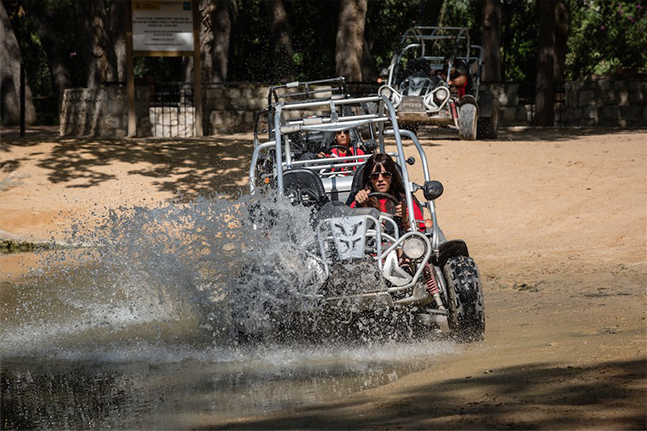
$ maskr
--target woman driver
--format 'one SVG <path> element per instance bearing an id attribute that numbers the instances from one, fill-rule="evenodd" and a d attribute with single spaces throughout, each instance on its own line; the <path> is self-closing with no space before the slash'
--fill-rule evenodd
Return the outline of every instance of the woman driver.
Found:
<path id="1" fill-rule="evenodd" d="M 402 178 L 397 167 L 392 159 L 389 155 L 382 153 L 376 153 L 371 156 L 366 163 L 362 173 L 361 189 L 357 192 L 351 205 L 352 208 L 357 207 L 373 207 L 383 212 L 390 213 L 402 219 L 404 227 L 408 227 L 408 217 L 403 217 L 403 203 L 405 199 L 405 190 Z M 400 203 L 396 205 L 390 199 L 386 198 L 368 197 L 371 192 L 378 192 L 390 194 Z M 423 216 L 422 211 L 418 203 L 414 200 L 414 218 L 417 220 L 423 220 Z M 425 222 L 421 222 L 420 228 L 425 230 Z"/>

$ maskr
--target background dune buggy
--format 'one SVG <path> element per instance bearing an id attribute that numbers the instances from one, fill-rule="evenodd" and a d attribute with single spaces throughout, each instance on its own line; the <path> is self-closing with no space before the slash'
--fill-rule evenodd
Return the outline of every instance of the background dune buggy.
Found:
<path id="1" fill-rule="evenodd" d="M 434 202 L 443 192 L 442 183 L 431 180 L 425 152 L 413 132 L 399 129 L 395 111 L 389 100 L 383 96 L 355 98 L 344 96 L 300 101 L 276 101 L 269 109 L 269 140 L 262 143 L 256 139 L 249 175 L 251 194 L 274 193 L 288 196 L 295 205 L 302 205 L 312 211 L 312 223 L 315 233 L 309 248 L 325 275 L 308 299 L 314 300 L 324 308 L 344 309 L 360 313 L 391 308 L 411 311 L 428 325 L 447 326 L 453 335 L 463 340 L 481 340 L 484 333 L 484 309 L 479 272 L 463 240 L 446 240 L 438 224 Z M 362 131 L 373 138 L 379 152 L 386 152 L 386 142 L 395 143 L 396 151 L 391 154 L 400 169 L 406 191 L 406 208 L 409 228 L 405 230 L 395 217 L 372 208 L 351 208 L 347 205 L 359 189 L 362 168 L 370 154 L 335 158 L 317 158 L 309 146 L 325 147 L 326 142 L 314 143 L 315 138 L 348 129 Z M 416 162 L 415 158 L 405 159 L 402 137 L 411 138 L 417 150 L 425 181 L 421 186 L 410 181 L 408 171 Z M 422 220 L 415 220 L 413 206 L 417 204 L 416 192 L 422 192 L 421 205 L 433 224 L 423 232 L 418 229 Z M 404 271 L 398 264 L 400 256 L 406 256 L 412 264 L 412 273 Z M 365 284 L 349 283 L 349 277 L 359 277 L 371 272 L 372 268 L 373 278 L 367 276 Z"/>
<path id="2" fill-rule="evenodd" d="M 478 138 L 496 138 L 498 134 L 498 120 L 499 112 L 498 103 L 490 93 L 480 91 L 482 58 L 482 47 L 471 44 L 468 29 L 461 27 L 438 27 L 416 26 L 408 29 L 401 38 L 399 48 L 394 56 L 388 69 L 388 77 L 385 84 L 378 90 L 379 94 L 389 98 L 397 113 L 400 124 L 415 130 L 420 125 L 434 125 L 457 129 L 461 139 L 472 140 Z M 451 69 L 458 59 L 468 64 L 472 87 L 471 93 L 459 98 L 448 84 Z M 447 56 L 451 57 L 449 66 L 444 61 Z M 444 71 L 445 79 L 435 73 Z"/>

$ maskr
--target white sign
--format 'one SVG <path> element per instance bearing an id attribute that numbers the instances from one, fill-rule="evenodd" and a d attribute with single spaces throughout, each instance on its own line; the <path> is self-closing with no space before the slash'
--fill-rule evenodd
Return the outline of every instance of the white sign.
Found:
<path id="1" fill-rule="evenodd" d="M 194 51 L 192 1 L 133 0 L 132 16 L 133 32 L 133 51 Z"/>

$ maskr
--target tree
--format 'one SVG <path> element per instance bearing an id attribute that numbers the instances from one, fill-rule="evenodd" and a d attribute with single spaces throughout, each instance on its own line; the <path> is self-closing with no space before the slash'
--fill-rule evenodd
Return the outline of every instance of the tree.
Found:
<path id="1" fill-rule="evenodd" d="M 83 42 L 84 55 L 83 57 L 86 61 L 84 68 L 86 71 L 86 86 L 90 88 L 98 87 L 102 82 L 115 81 L 118 79 L 117 65 L 117 57 L 115 53 L 115 46 L 111 36 L 106 27 L 106 12 L 103 0 L 77 0 L 77 11 L 83 27 Z"/>
<path id="2" fill-rule="evenodd" d="M 483 40 L 484 54 L 483 81 L 490 82 L 500 82 L 502 77 L 501 72 L 501 59 L 500 50 L 502 6 L 500 0 L 483 0 Z"/>
<path id="3" fill-rule="evenodd" d="M 55 91 L 59 97 L 65 89 L 75 86 L 70 68 L 70 56 L 74 49 L 64 49 L 63 41 L 56 29 L 54 24 L 64 25 L 60 21 L 60 16 L 55 9 L 48 4 L 44 4 L 38 0 L 23 0 L 25 10 L 33 25 L 41 45 L 46 54 L 53 83 Z"/>
<path id="4" fill-rule="evenodd" d="M 111 36 L 113 42 L 117 76 L 115 77 L 115 81 L 126 82 L 126 58 L 127 54 L 126 49 L 126 16 L 127 0 L 115 0 L 110 6 L 109 12 L 107 18 L 107 25 L 108 31 Z"/>
<path id="5" fill-rule="evenodd" d="M 365 21 L 367 9 L 367 0 L 341 0 L 341 6 L 339 16 L 338 27 L 336 39 L 336 51 L 335 56 L 336 72 L 338 76 L 343 76 L 350 82 L 358 82 L 362 80 L 362 57 L 364 38 Z"/>
<path id="6" fill-rule="evenodd" d="M 200 0 L 200 14 L 201 18 L 200 35 L 200 46 L 203 83 L 210 83 L 224 82 L 227 78 L 228 64 L 229 43 L 231 30 L 231 23 L 229 15 L 229 0 L 221 0 L 217 1 L 207 0 Z M 185 57 L 183 61 L 183 80 L 188 82 L 193 81 L 193 57 Z"/>
<path id="7" fill-rule="evenodd" d="M 291 30 L 286 11 L 281 0 L 267 0 L 265 3 L 269 20 L 269 25 L 271 46 L 273 47 L 272 54 L 273 65 L 270 78 L 274 82 L 284 82 L 291 79 L 293 75 L 293 51 L 291 39 Z"/>
<path id="8" fill-rule="evenodd" d="M 555 8 L 556 0 L 537 0 L 537 9 L 539 16 L 540 28 L 538 42 L 536 87 L 535 98 L 535 116 L 534 121 L 537 126 L 554 126 L 554 90 L 553 85 L 554 81 L 555 55 Z"/>
<path id="9" fill-rule="evenodd" d="M 229 12 L 229 0 L 222 0 L 215 3 L 215 7 L 211 13 L 211 17 L 213 40 L 213 44 L 211 47 L 211 67 L 212 73 L 210 82 L 222 82 L 227 79 L 229 58 L 229 49 L 231 28 L 231 24 Z"/>
<path id="10" fill-rule="evenodd" d="M 420 0 L 420 20 L 419 25 L 428 26 L 434 26 L 438 25 L 444 0 Z"/>
<path id="11" fill-rule="evenodd" d="M 567 77 L 574 80 L 586 78 L 593 74 L 604 74 L 615 73 L 620 70 L 632 69 L 638 71 L 647 72 L 647 7 L 644 2 L 626 0 L 568 0 L 571 22 L 568 43 L 566 70 Z"/>
<path id="12" fill-rule="evenodd" d="M 0 107 L 0 118 L 3 125 L 17 125 L 20 121 L 20 66 L 22 63 L 22 58 L 18 42 L 13 31 L 12 26 L 5 9 L 4 5 L 0 2 L 0 21 L 2 25 L 0 27 L 0 57 L 2 60 L 0 63 L 0 94 L 1 98 Z M 25 120 L 26 124 L 33 124 L 36 119 L 35 109 L 33 105 L 31 91 L 26 80 L 25 89 Z"/>
<path id="13" fill-rule="evenodd" d="M 554 76 L 556 81 L 564 81 L 565 77 L 565 70 L 568 38 L 570 26 L 570 18 L 567 6 L 565 0 L 558 0 L 555 9 L 555 65 Z"/>

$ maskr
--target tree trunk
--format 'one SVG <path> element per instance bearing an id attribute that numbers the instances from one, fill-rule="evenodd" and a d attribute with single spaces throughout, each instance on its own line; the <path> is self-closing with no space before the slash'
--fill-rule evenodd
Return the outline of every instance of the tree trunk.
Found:
<path id="1" fill-rule="evenodd" d="M 87 79 L 86 86 L 89 88 L 97 87 L 103 82 L 115 81 L 118 79 L 117 64 L 117 57 L 114 50 L 114 45 L 109 33 L 106 29 L 106 11 L 102 0 L 77 0 L 77 10 L 79 18 L 84 26 L 84 57 L 86 62 L 85 66 L 87 73 Z"/>
<path id="2" fill-rule="evenodd" d="M 229 42 L 231 30 L 231 23 L 229 13 L 229 0 L 200 0 L 200 14 L 201 18 L 200 37 L 200 45 L 202 69 L 202 79 L 203 83 L 217 83 L 226 81 L 228 68 L 228 62 Z M 192 82 L 194 77 L 193 72 L 193 57 L 185 57 L 183 64 L 183 77 L 184 81 Z"/>
<path id="3" fill-rule="evenodd" d="M 65 89 L 73 87 L 73 83 L 69 67 L 70 51 L 60 44 L 60 40 L 51 24 L 56 21 L 50 16 L 40 0 L 23 0 L 26 12 L 30 17 L 42 46 L 46 54 L 54 86 L 60 98 Z"/>
<path id="4" fill-rule="evenodd" d="M 484 82 L 500 82 L 502 77 L 501 74 L 501 59 L 500 50 L 502 7 L 500 0 L 484 0 L 483 5 L 483 34 L 484 56 L 484 61 L 482 78 Z"/>
<path id="5" fill-rule="evenodd" d="M 565 68 L 568 36 L 570 28 L 570 15 L 566 4 L 564 0 L 558 0 L 556 5 L 555 14 L 555 65 L 554 76 L 556 81 L 565 81 Z"/>
<path id="6" fill-rule="evenodd" d="M 445 0 L 421 0 L 420 5 L 420 25 L 427 26 L 437 26 L 439 21 L 440 16 L 444 1 Z"/>
<path id="7" fill-rule="evenodd" d="M 22 58 L 19 45 L 3 4 L 0 1 L 0 56 L 1 60 L 0 65 L 0 118 L 3 125 L 16 125 L 20 124 L 20 65 L 22 62 Z M 25 77 L 25 124 L 32 124 L 36 121 L 36 116 L 30 88 Z"/>
<path id="8" fill-rule="evenodd" d="M 364 36 L 365 21 L 367 8 L 367 0 L 341 0 L 338 29 L 336 37 L 336 53 L 335 57 L 336 65 L 336 75 L 345 77 L 348 82 L 357 82 L 362 81 L 362 59 Z"/>
<path id="9" fill-rule="evenodd" d="M 126 82 L 127 78 L 126 73 L 126 63 L 127 59 L 126 44 L 126 33 L 127 29 L 126 16 L 127 0 L 117 0 L 112 3 L 109 14 L 107 18 L 107 25 L 113 42 L 116 65 L 116 80 L 120 82 Z"/>
<path id="10" fill-rule="evenodd" d="M 291 80 L 293 76 L 293 49 L 291 41 L 291 31 L 285 8 L 281 0 L 267 0 L 265 3 L 267 9 L 267 13 L 270 21 L 269 26 L 270 30 L 271 44 L 274 47 L 273 52 L 273 65 L 270 78 L 271 82 L 285 82 Z"/>
<path id="11" fill-rule="evenodd" d="M 363 44 L 362 59 L 362 76 L 364 80 L 376 81 L 379 77 L 376 67 L 375 61 L 372 55 L 370 50 L 370 46 L 367 40 L 365 39 Z"/>
<path id="12" fill-rule="evenodd" d="M 538 126 L 554 126 L 554 90 L 553 85 L 554 81 L 555 47 L 555 0 L 538 0 L 537 5 L 540 27 L 539 31 L 536 86 L 535 103 L 535 114 L 534 123 Z"/>

